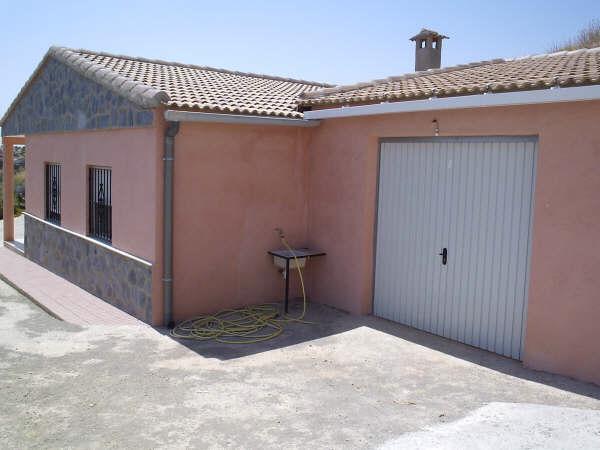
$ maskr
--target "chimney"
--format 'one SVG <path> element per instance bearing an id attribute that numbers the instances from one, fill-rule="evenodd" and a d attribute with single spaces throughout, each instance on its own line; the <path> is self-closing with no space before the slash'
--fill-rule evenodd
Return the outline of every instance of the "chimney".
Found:
<path id="1" fill-rule="evenodd" d="M 415 71 L 422 71 L 430 69 L 436 69 L 441 67 L 441 58 L 442 40 L 449 37 L 442 35 L 437 32 L 423 28 L 418 34 L 409 39 L 415 42 Z"/>

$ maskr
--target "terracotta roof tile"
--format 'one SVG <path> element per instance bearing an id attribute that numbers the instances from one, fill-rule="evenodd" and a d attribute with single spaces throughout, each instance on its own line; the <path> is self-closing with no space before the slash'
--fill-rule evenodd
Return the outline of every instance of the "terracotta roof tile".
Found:
<path id="1" fill-rule="evenodd" d="M 287 78 L 248 73 L 134 57 L 115 55 L 84 50 L 75 50 L 62 47 L 51 47 L 0 120 L 0 127 L 27 91 L 49 58 L 53 58 L 72 68 L 83 76 L 96 82 L 124 97 L 143 108 L 153 108 L 163 105 L 171 108 L 211 112 L 300 118 L 304 115 L 298 110 L 297 99 L 301 93 L 332 86 L 327 84 Z"/>
<path id="2" fill-rule="evenodd" d="M 600 48 L 578 50 L 531 56 L 509 60 L 497 59 L 414 73 L 345 86 L 333 86 L 320 83 L 155 60 L 56 47 L 52 46 L 1 120 L 1 125 L 36 77 L 48 58 L 55 58 L 92 80 L 101 84 L 145 108 L 151 108 L 163 105 L 172 108 L 212 112 L 302 118 L 301 110 L 314 106 L 331 107 L 348 104 L 359 104 L 420 99 L 434 96 L 443 97 L 495 92 L 542 89 L 554 86 L 570 86 L 600 84 Z"/>
<path id="3" fill-rule="evenodd" d="M 61 54 L 63 59 L 72 65 L 78 65 L 93 73 L 93 76 L 123 94 L 132 96 L 140 101 L 145 96 L 150 96 L 149 102 L 157 98 L 163 103 L 172 108 L 228 113 L 302 118 L 302 113 L 298 111 L 296 100 L 301 93 L 319 89 L 330 85 L 301 80 L 218 69 L 214 68 L 100 53 L 83 50 L 56 49 L 54 54 Z"/>
<path id="4" fill-rule="evenodd" d="M 557 85 L 562 87 L 595 84 L 600 84 L 600 48 L 596 48 L 531 56 L 509 60 L 499 59 L 413 73 L 359 84 L 322 89 L 304 93 L 300 96 L 299 103 L 304 108 L 317 105 L 330 106 L 388 101 L 398 101 L 428 98 L 433 96 L 442 97 L 476 94 L 487 92 L 499 92 L 542 89 Z"/>

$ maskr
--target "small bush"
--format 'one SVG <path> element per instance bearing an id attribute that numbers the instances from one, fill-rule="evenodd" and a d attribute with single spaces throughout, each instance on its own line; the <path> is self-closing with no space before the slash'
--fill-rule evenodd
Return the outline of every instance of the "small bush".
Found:
<path id="1" fill-rule="evenodd" d="M 14 191 L 15 198 L 14 202 L 15 208 L 15 214 L 19 214 L 25 210 L 25 170 L 20 170 L 15 173 L 14 178 Z"/>
<path id="2" fill-rule="evenodd" d="M 25 211 L 25 170 L 19 170 L 15 172 L 14 179 L 14 215 L 17 216 Z M 0 220 L 3 219 L 3 191 L 2 176 L 0 173 Z"/>
<path id="3" fill-rule="evenodd" d="M 579 31 L 576 36 L 561 43 L 555 44 L 550 48 L 550 52 L 577 50 L 575 49 L 600 47 L 600 20 L 596 19 L 591 21 L 586 27 Z"/>

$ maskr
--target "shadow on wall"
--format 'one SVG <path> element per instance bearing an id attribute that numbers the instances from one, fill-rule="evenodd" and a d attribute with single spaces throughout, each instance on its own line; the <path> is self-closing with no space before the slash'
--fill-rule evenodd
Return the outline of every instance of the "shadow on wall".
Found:
<path id="1" fill-rule="evenodd" d="M 286 325 L 282 334 L 276 338 L 268 341 L 253 344 L 235 345 L 218 343 L 211 341 L 201 341 L 173 339 L 203 357 L 224 360 L 230 360 L 312 341 L 346 332 L 362 327 L 366 327 L 433 350 L 515 377 L 544 384 L 550 386 L 600 400 L 600 386 L 575 380 L 570 378 L 525 368 L 520 362 L 483 350 L 456 342 L 399 324 L 372 316 L 356 316 L 324 305 L 311 303 L 308 308 L 305 320 L 311 322 L 310 324 L 292 322 Z M 292 317 L 300 314 L 302 306 L 301 300 L 297 300 L 290 306 L 290 313 Z M 159 329 L 160 333 L 167 334 L 166 329 Z"/>

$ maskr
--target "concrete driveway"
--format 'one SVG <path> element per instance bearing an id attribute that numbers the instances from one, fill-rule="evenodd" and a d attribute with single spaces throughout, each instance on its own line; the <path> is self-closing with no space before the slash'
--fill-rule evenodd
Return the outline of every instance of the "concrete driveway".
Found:
<path id="1" fill-rule="evenodd" d="M 522 368 L 517 362 L 374 318 L 355 317 L 318 305 L 311 305 L 309 318 L 314 325 L 294 324 L 277 340 L 253 346 L 193 345 L 179 343 L 148 326 L 95 326 L 84 328 L 54 320 L 5 284 L 0 282 L 0 448 L 194 448 L 471 448 L 590 448 L 600 446 L 600 387 Z"/>

